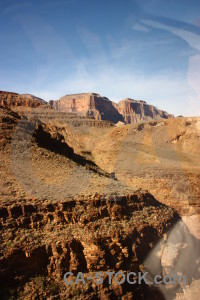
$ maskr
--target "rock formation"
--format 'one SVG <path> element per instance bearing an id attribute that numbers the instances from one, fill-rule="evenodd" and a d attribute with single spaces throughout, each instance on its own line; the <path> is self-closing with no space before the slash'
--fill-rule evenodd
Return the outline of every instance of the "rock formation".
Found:
<path id="1" fill-rule="evenodd" d="M 121 101 L 117 104 L 105 97 L 101 97 L 99 94 L 93 93 L 86 93 L 80 94 L 68 95 L 61 97 L 58 101 L 50 100 L 49 103 L 40 98 L 27 94 L 19 94 L 10 92 L 0 91 L 0 106 L 9 108 L 13 108 L 18 111 L 20 110 L 40 107 L 41 109 L 46 108 L 50 108 L 60 112 L 76 113 L 77 114 L 100 121 L 101 120 L 106 120 L 114 123 L 123 122 L 128 124 L 155 119 L 165 119 L 172 118 L 173 116 L 164 111 L 158 109 L 152 105 L 147 104 L 145 101 L 139 100 L 135 100 L 128 98 Z"/>
<path id="2" fill-rule="evenodd" d="M 50 105 L 52 108 L 57 110 L 61 112 L 77 112 L 82 114 L 88 117 L 94 118 L 97 120 L 109 120 L 115 123 L 119 121 L 123 121 L 123 118 L 119 112 L 118 113 L 117 107 L 114 103 L 107 98 L 106 97 L 102 97 L 98 94 L 92 93 L 81 94 L 69 95 L 62 97 L 57 101 L 50 101 Z"/>
<path id="3" fill-rule="evenodd" d="M 145 101 L 139 100 L 135 100 L 128 98 L 121 101 L 117 104 L 111 101 L 107 97 L 102 97 L 98 94 L 92 93 L 88 93 L 82 94 L 67 95 L 63 97 L 56 101 L 51 100 L 50 103 L 51 108 L 55 109 L 61 112 L 78 112 L 86 116 L 94 118 L 98 120 L 109 120 L 115 123 L 119 122 L 119 121 L 127 123 L 136 123 L 142 121 L 154 119 L 168 118 L 172 118 L 173 116 L 164 111 L 158 109 L 152 105 L 147 104 Z"/>
<path id="4" fill-rule="evenodd" d="M 1 91 L 0 92 L 0 106 L 2 106 L 7 108 L 20 107 L 31 108 L 35 108 L 39 106 L 43 105 L 43 106 L 47 104 L 43 99 L 36 97 L 32 95 L 26 94 L 19 94 L 11 92 Z"/>
<path id="5" fill-rule="evenodd" d="M 145 101 L 139 100 L 135 100 L 128 98 L 126 98 L 118 103 L 117 108 L 120 114 L 123 116 L 124 122 L 129 124 L 152 119 L 157 119 L 162 118 L 166 119 L 174 117 L 173 116 L 164 111 L 157 109 L 155 106 L 147 104 Z"/>
<path id="6" fill-rule="evenodd" d="M 112 285 L 108 285 L 108 276 L 100 286 L 93 281 L 87 281 L 87 277 L 95 277 L 95 272 L 121 271 L 125 274 L 131 271 L 136 273 L 142 270 L 142 263 L 152 249 L 157 245 L 159 241 L 180 218 L 174 210 L 159 203 L 148 193 L 138 192 L 132 195 L 106 197 L 102 195 L 91 195 L 69 198 L 62 202 L 48 201 L 38 204 L 32 202 L 5 206 L 0 206 L 0 224 L 2 231 L 2 236 L 0 265 L 1 299 L 15 295 L 15 299 L 35 297 L 40 293 L 41 299 L 52 296 L 61 299 L 75 298 L 84 299 L 119 299 L 123 296 L 132 299 L 136 298 L 147 299 L 162 299 L 158 288 L 154 289 L 147 285 L 131 285 L 127 283 L 122 286 L 115 284 L 112 276 Z M 65 285 L 63 278 L 64 274 L 69 271 L 76 275 L 80 272 L 84 274 L 87 285 Z M 154 254 L 153 262 L 159 263 L 160 259 Z M 184 252 L 189 251 L 190 243 L 185 245 Z M 186 230 L 184 226 L 180 234 Z"/>

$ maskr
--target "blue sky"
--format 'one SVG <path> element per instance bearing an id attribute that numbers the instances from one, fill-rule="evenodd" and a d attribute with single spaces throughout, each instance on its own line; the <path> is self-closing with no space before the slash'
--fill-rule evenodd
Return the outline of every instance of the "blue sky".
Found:
<path id="1" fill-rule="evenodd" d="M 170 0 L 166 1 L 156 0 L 117 0 L 113 1 L 97 0 L 45 0 L 41 1 L 15 0 L 0 0 L 0 89 L 22 93 L 31 93 L 47 100 L 56 99 L 66 94 L 84 92 L 96 92 L 117 102 L 121 99 L 128 97 L 136 99 L 142 99 L 165 110 L 176 115 L 194 116 L 200 114 L 200 0 Z"/>

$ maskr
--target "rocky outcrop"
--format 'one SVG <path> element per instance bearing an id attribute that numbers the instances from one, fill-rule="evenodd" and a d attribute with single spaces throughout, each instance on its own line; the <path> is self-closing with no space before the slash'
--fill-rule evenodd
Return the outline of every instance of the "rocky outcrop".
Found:
<path id="1" fill-rule="evenodd" d="M 7 109 L 0 107 L 0 150 L 2 150 L 7 144 L 7 143 L 11 142 L 12 136 L 13 131 L 20 119 L 20 116 L 16 113 L 9 109 Z"/>
<path id="2" fill-rule="evenodd" d="M 139 100 L 135 100 L 128 98 L 121 101 L 117 104 L 111 101 L 107 97 L 102 97 L 98 94 L 92 93 L 81 94 L 67 95 L 63 97 L 56 101 L 51 100 L 50 103 L 51 108 L 55 109 L 62 112 L 77 112 L 82 114 L 86 116 L 94 118 L 98 120 L 109 120 L 115 123 L 121 122 L 130 123 L 135 123 L 146 120 L 157 119 L 165 118 L 165 119 L 173 117 L 173 115 L 169 115 L 168 113 L 158 109 L 152 105 L 148 105 L 145 101 Z"/>
<path id="3" fill-rule="evenodd" d="M 64 143 L 64 137 L 63 135 L 59 133 L 59 129 L 58 128 L 54 126 L 51 127 L 41 123 L 40 124 L 36 124 L 35 128 L 35 132 L 33 134 L 34 139 L 35 137 L 35 141 L 39 146 L 40 147 L 45 148 L 51 151 L 61 155 L 65 156 L 77 164 L 83 166 L 87 169 L 93 172 L 97 173 L 102 176 L 112 177 L 112 175 L 99 168 L 94 162 L 90 160 L 79 154 L 75 153 L 73 148 L 69 146 L 65 141 Z M 30 123 L 28 123 L 28 126 L 30 126 Z"/>
<path id="4" fill-rule="evenodd" d="M 109 120 L 115 123 L 119 121 L 123 121 L 123 117 L 121 115 L 118 111 L 116 105 L 106 97 L 102 97 L 98 94 L 94 93 L 87 93 L 85 94 L 81 94 L 67 95 L 63 97 L 56 101 L 50 101 L 50 104 L 51 108 L 55 109 L 61 112 L 77 112 L 82 114 L 85 116 L 93 118 L 97 120 Z"/>
<path id="5" fill-rule="evenodd" d="M 129 124 L 132 123 L 136 123 L 142 121 L 153 119 L 159 119 L 163 118 L 165 119 L 172 118 L 173 116 L 164 111 L 157 109 L 155 106 L 147 104 L 145 101 L 139 100 L 135 100 L 128 98 L 123 100 L 118 103 L 117 108 L 119 112 L 123 117 L 124 118 L 124 122 Z"/>
<path id="6" fill-rule="evenodd" d="M 35 108 L 42 105 L 43 106 L 44 106 L 48 103 L 43 100 L 43 99 L 36 97 L 32 95 L 26 94 L 19 94 L 11 92 L 1 91 L 0 92 L 0 106 L 7 107 L 5 108 L 22 107 L 20 106 L 27 108 Z"/>
<path id="7" fill-rule="evenodd" d="M 115 284 L 112 276 L 112 285 L 108 285 L 108 278 L 105 278 L 103 284 L 99 286 L 93 281 L 87 281 L 88 277 L 94 277 L 97 271 L 105 272 L 110 271 L 116 272 L 121 271 L 125 274 L 132 271 L 137 273 L 143 269 L 141 265 L 152 249 L 158 244 L 160 239 L 181 219 L 176 212 L 157 201 L 148 193 L 138 191 L 131 195 L 117 196 L 89 195 L 85 196 L 69 197 L 61 202 L 51 201 L 38 204 L 32 202 L 5 206 L 0 207 L 1 246 L 0 251 L 0 280 L 2 288 L 0 292 L 1 299 L 8 299 L 12 291 L 17 299 L 28 298 L 32 295 L 33 299 L 39 293 L 44 300 L 46 295 L 50 296 L 54 295 L 63 299 L 78 297 L 80 299 L 119 299 L 123 296 L 130 297 L 125 299 L 132 299 L 136 298 L 147 299 L 143 296 L 146 290 L 149 299 L 154 299 L 159 295 L 159 291 L 152 290 L 148 285 L 131 285 L 126 283 L 122 286 Z M 86 278 L 86 286 L 80 284 L 76 285 L 65 285 L 63 278 L 64 274 L 69 271 L 76 275 L 81 271 Z M 153 261 L 159 262 L 155 255 Z"/>
<path id="8" fill-rule="evenodd" d="M 60 113 L 75 113 L 88 118 L 98 120 L 96 121 L 106 120 L 114 123 L 123 122 L 128 124 L 155 119 L 165 119 L 172 118 L 173 116 L 164 111 L 158 109 L 152 105 L 147 104 L 145 101 L 139 100 L 135 100 L 128 98 L 121 101 L 117 104 L 105 97 L 101 97 L 98 93 L 87 93 L 68 95 L 61 97 L 58 101 L 50 100 L 49 103 L 46 102 L 40 98 L 34 96 L 29 94 L 19 94 L 10 92 L 0 91 L 0 106 L 7 108 L 11 108 L 17 110 L 27 110 L 27 111 L 31 108 L 50 108 L 55 110 Z"/>

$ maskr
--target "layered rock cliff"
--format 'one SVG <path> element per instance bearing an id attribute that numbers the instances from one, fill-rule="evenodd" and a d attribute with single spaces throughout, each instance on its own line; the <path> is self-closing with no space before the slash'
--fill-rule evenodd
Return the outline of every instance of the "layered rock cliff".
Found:
<path id="1" fill-rule="evenodd" d="M 98 120 L 109 120 L 115 123 L 119 122 L 119 121 L 127 123 L 136 123 L 142 121 L 153 119 L 172 118 L 173 116 L 164 111 L 157 109 L 155 106 L 147 104 L 145 101 L 139 100 L 135 100 L 128 98 L 121 101 L 117 104 L 111 101 L 107 97 L 102 97 L 98 94 L 92 93 L 88 93 L 82 94 L 67 95 L 63 97 L 56 101 L 50 101 L 51 108 L 55 109 L 61 112 L 78 112 L 86 116 L 94 118 Z"/>
<path id="2" fill-rule="evenodd" d="M 82 271 L 85 277 L 95 277 L 95 272 L 100 271 L 105 272 L 110 270 L 114 272 L 121 271 L 125 273 L 132 271 L 137 272 L 142 269 L 142 263 L 149 253 L 173 225 L 177 223 L 180 219 L 176 212 L 156 201 L 150 194 L 138 192 L 132 195 L 125 195 L 120 197 L 112 196 L 106 198 L 101 195 L 89 195 L 85 197 L 69 198 L 61 202 L 46 202 L 39 205 L 33 202 L 20 205 L 0 206 L 0 225 L 2 229 L 0 255 L 0 280 L 2 288 L 0 292 L 1 299 L 24 299 L 36 299 L 38 294 L 43 299 L 53 296 L 57 299 L 120 299 L 124 295 L 125 299 L 132 299 L 136 298 L 147 299 L 142 293 L 146 292 L 146 296 L 149 295 L 148 299 L 162 299 L 159 290 L 154 290 L 149 286 L 124 284 L 123 288 L 113 282 L 110 286 L 107 277 L 99 288 L 93 279 L 92 283 L 86 280 L 87 285 L 65 285 L 63 278 L 64 274 L 69 271 L 76 275 Z M 159 263 L 160 259 L 155 256 L 153 260 Z M 185 251 L 191 246 L 187 245 Z M 181 233 L 187 229 L 183 228 Z"/>
<path id="3" fill-rule="evenodd" d="M 14 110 L 35 108 L 39 107 L 43 109 L 44 108 L 51 108 L 59 112 L 71 112 L 76 113 L 83 116 L 98 120 L 105 120 L 110 121 L 114 123 L 123 122 L 128 124 L 141 122 L 142 121 L 148 121 L 153 119 L 172 118 L 173 116 L 164 111 L 157 109 L 155 106 L 147 104 L 145 101 L 139 100 L 135 100 L 128 98 L 122 100 L 117 104 L 105 97 L 103 97 L 96 93 L 87 93 L 68 95 L 61 97 L 58 101 L 50 100 L 49 103 L 40 98 L 34 96 L 29 94 L 19 94 L 11 92 L 0 91 L 0 106 L 8 108 L 14 108 Z"/>
<path id="4" fill-rule="evenodd" d="M 136 123 L 140 121 L 152 119 L 157 119 L 162 118 L 166 119 L 174 117 L 173 116 L 164 111 L 157 109 L 155 106 L 147 104 L 145 101 L 139 100 L 135 100 L 128 98 L 126 98 L 118 103 L 117 108 L 120 114 L 123 116 L 124 122 L 129 124 L 132 123 Z"/>
<path id="5" fill-rule="evenodd" d="M 83 93 L 85 94 L 81 94 L 67 95 L 63 97 L 56 101 L 50 101 L 50 104 L 51 108 L 55 109 L 61 112 L 78 112 L 88 117 L 94 118 L 97 120 L 109 120 L 115 123 L 119 121 L 123 121 L 123 116 L 118 112 L 117 107 L 114 103 L 107 98 L 106 97 L 102 97 L 98 94 L 92 93 Z"/>
<path id="6" fill-rule="evenodd" d="M 47 102 L 46 102 L 42 99 L 29 94 L 19 94 L 11 92 L 1 91 L 0 92 L 0 106 L 2 106 L 8 108 L 18 107 L 35 108 L 42 105 L 43 106 L 47 104 Z"/>

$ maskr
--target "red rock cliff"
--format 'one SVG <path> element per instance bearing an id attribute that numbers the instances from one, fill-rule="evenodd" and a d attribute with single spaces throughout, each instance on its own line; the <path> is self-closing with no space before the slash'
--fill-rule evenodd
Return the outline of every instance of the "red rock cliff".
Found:
<path id="1" fill-rule="evenodd" d="M 38 107 L 38 106 L 47 104 L 45 101 L 39 98 L 32 95 L 26 94 L 19 94 L 11 92 L 1 91 L 0 92 L 0 106 L 6 107 L 7 108 L 23 106 L 24 107 L 29 107 L 33 108 Z"/>
<path id="2" fill-rule="evenodd" d="M 164 111 L 157 109 L 155 106 L 147 104 L 145 101 L 139 100 L 135 100 L 128 98 L 121 101 L 117 104 L 105 97 L 101 97 L 98 93 L 87 93 L 68 95 L 62 97 L 56 101 L 52 100 L 48 103 L 41 99 L 37 97 L 27 94 L 20 94 L 9 92 L 0 91 L 0 106 L 9 108 L 16 107 L 35 108 L 39 106 L 42 108 L 51 108 L 57 111 L 62 112 L 75 112 L 81 115 L 92 118 L 98 120 L 106 120 L 110 121 L 114 123 L 118 123 L 119 121 L 127 123 L 135 123 L 147 120 L 165 118 L 165 119 L 174 117 L 173 116 Z"/>
<path id="3" fill-rule="evenodd" d="M 137 123 L 137 122 L 150 119 L 163 118 L 167 119 L 168 118 L 172 118 L 173 116 L 164 111 L 157 109 L 155 106 L 147 104 L 145 101 L 139 100 L 135 100 L 127 98 L 119 102 L 117 106 L 119 113 L 123 116 L 125 124 L 126 123 Z"/>
<path id="4" fill-rule="evenodd" d="M 78 112 L 88 117 L 91 117 L 96 119 L 97 120 L 109 120 L 115 123 L 119 121 L 123 121 L 123 117 L 121 115 L 118 111 L 116 105 L 106 97 L 102 97 L 98 94 L 94 93 L 84 93 L 86 94 L 81 94 L 67 95 L 63 97 L 56 101 L 50 101 L 50 104 L 51 108 L 55 109 L 61 112 Z"/>
<path id="5" fill-rule="evenodd" d="M 139 100 L 133 100 L 128 98 L 121 101 L 117 104 L 111 101 L 107 97 L 102 97 L 98 94 L 92 93 L 86 93 L 82 94 L 67 95 L 63 97 L 56 101 L 50 101 L 51 108 L 55 109 L 62 112 L 78 112 L 84 115 L 94 118 L 98 120 L 109 120 L 115 123 L 122 121 L 126 123 L 133 123 L 150 119 L 161 118 L 170 118 L 174 116 L 168 114 L 168 113 L 158 109 L 152 105 L 148 105 L 145 101 Z"/>

